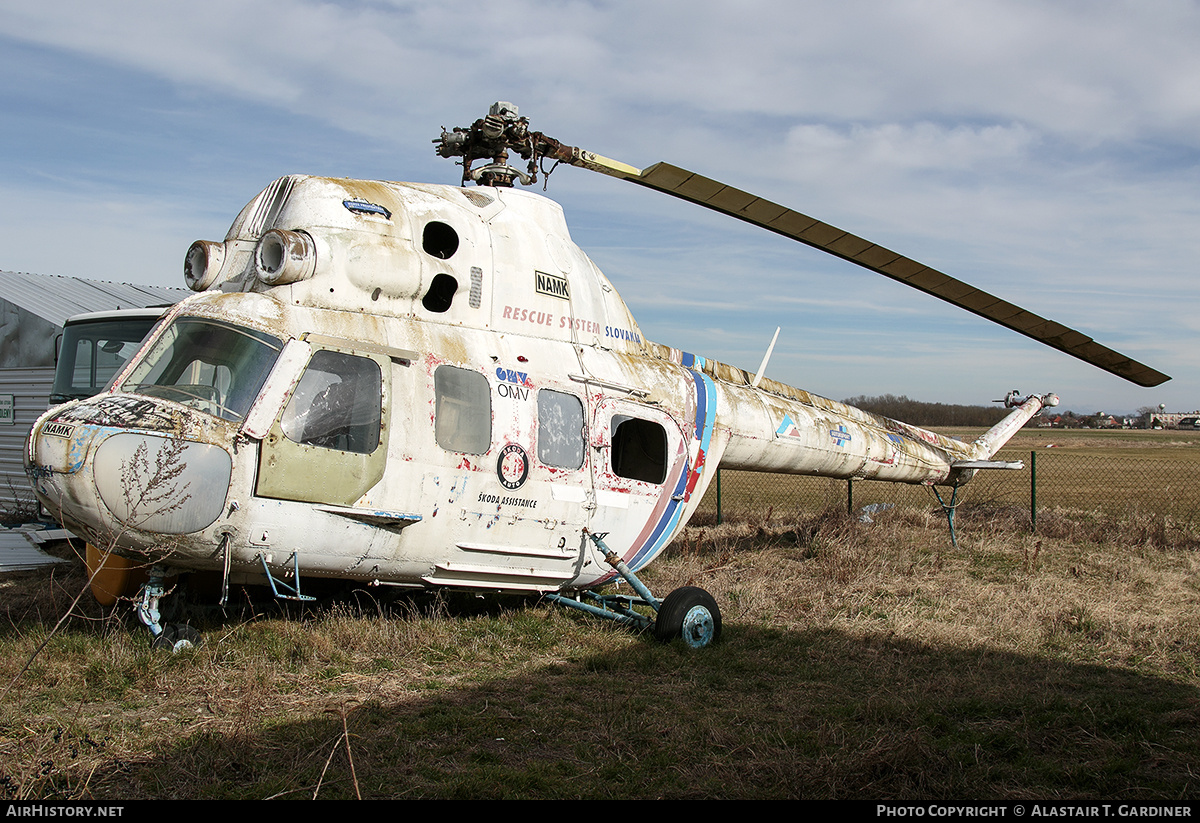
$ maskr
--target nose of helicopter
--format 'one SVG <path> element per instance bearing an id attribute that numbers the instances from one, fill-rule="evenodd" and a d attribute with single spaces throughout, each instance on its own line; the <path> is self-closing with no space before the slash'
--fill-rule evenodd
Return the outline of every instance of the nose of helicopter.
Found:
<path id="1" fill-rule="evenodd" d="M 218 446 L 141 433 L 121 432 L 108 437 L 98 444 L 93 460 L 94 482 L 101 501 L 121 524 L 160 534 L 185 534 L 201 530 L 211 524 L 221 513 L 230 483 L 232 464 L 230 454 Z"/>
<path id="2" fill-rule="evenodd" d="M 34 427 L 31 436 L 28 470 L 42 504 L 66 524 L 80 526 L 90 539 L 107 532 L 131 528 L 156 534 L 181 535 L 198 531 L 210 525 L 222 512 L 230 483 L 233 463 L 229 452 L 217 445 L 196 442 L 164 434 L 124 430 L 84 423 L 47 422 Z"/>

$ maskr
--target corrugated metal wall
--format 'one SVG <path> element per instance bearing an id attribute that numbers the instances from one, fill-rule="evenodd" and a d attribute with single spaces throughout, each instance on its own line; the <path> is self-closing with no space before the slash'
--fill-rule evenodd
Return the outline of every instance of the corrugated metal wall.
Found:
<path id="1" fill-rule="evenodd" d="M 56 337 L 62 331 L 62 327 L 29 312 L 7 301 L 0 299 L 0 369 L 21 368 L 53 367 L 55 363 Z"/>
<path id="2" fill-rule="evenodd" d="M 70 317 L 78 313 L 171 305 L 193 294 L 189 289 L 171 287 L 147 286 L 96 281 L 73 277 L 0 271 L 0 300 L 5 300 L 59 327 Z"/>
<path id="3" fill-rule="evenodd" d="M 0 395 L 14 395 L 14 425 L 0 424 L 0 509 L 9 510 L 15 505 L 17 497 L 31 502 L 33 498 L 23 467 L 23 451 L 25 442 L 35 420 L 48 406 L 48 398 L 53 384 L 54 368 L 12 368 L 0 370 Z"/>

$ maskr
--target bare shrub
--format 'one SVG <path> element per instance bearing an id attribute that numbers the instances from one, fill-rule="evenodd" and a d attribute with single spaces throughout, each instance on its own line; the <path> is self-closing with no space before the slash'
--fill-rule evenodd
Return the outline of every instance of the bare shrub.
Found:
<path id="1" fill-rule="evenodd" d="M 186 467 L 181 457 L 187 445 L 185 441 L 173 435 L 157 451 L 152 461 L 149 457 L 149 449 L 145 442 L 140 443 L 129 461 L 122 461 L 120 469 L 120 482 L 125 503 L 129 513 L 128 522 L 135 526 L 151 517 L 178 511 L 192 495 L 187 491 L 190 483 L 178 488 L 178 479 Z"/>
<path id="2" fill-rule="evenodd" d="M 10 477 L 7 482 L 9 493 L 9 500 L 0 505 L 0 525 L 7 526 L 17 526 L 37 521 L 41 516 L 39 506 L 31 488 L 26 485 L 17 486 Z"/>
<path id="3" fill-rule="evenodd" d="M 1029 530 L 1030 520 L 1028 509 L 1019 506 L 994 503 L 982 503 L 973 505 L 966 505 L 959 507 L 957 515 L 957 525 L 960 530 L 976 531 L 983 530 L 991 534 L 1016 533 Z"/>
<path id="4" fill-rule="evenodd" d="M 188 443 L 176 435 L 171 435 L 151 460 L 146 442 L 139 443 L 130 461 L 122 461 L 120 468 L 120 481 L 127 512 L 126 524 L 111 534 L 99 546 L 99 560 L 76 591 L 69 603 L 62 611 L 57 621 L 0 693 L 0 700 L 6 697 L 20 679 L 63 626 L 74 616 L 85 616 L 80 607 L 91 589 L 92 583 L 116 548 L 128 528 L 134 527 L 151 517 L 175 511 L 184 505 L 190 497 L 186 483 L 182 488 L 178 487 L 178 479 L 186 468 L 182 455 Z M 74 542 L 68 541 L 78 559 L 82 559 L 79 548 Z"/>

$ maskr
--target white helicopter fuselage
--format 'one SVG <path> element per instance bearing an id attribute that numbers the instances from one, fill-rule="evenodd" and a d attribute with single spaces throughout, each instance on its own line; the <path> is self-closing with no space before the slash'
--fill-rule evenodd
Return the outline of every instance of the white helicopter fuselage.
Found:
<path id="1" fill-rule="evenodd" d="M 688 521 L 719 467 L 936 485 L 966 479 L 975 471 L 963 462 L 985 460 L 1046 401 L 1034 396 L 976 444 L 966 444 L 751 375 L 744 371 L 647 341 L 611 283 L 571 240 L 560 206 L 543 197 L 514 189 L 436 186 L 291 176 L 276 181 L 242 210 L 223 242 L 196 242 L 188 254 L 187 280 L 199 293 L 175 307 L 103 395 L 52 409 L 34 425 L 26 465 L 40 501 L 70 529 L 120 554 L 180 570 L 221 569 L 230 581 L 260 581 L 266 571 L 406 586 L 549 592 L 592 588 L 615 577 L 587 535 L 596 532 L 635 571 L 653 560 Z"/>

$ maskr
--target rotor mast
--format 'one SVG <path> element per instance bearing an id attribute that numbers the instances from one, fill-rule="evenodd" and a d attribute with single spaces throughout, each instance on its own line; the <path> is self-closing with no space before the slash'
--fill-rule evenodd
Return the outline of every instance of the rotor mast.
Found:
<path id="1" fill-rule="evenodd" d="M 525 186 L 537 182 L 539 170 L 546 177 L 553 170 L 542 169 L 542 160 L 547 159 L 622 178 L 637 178 L 642 174 L 640 169 L 577 147 L 567 145 L 540 132 L 530 132 L 528 118 L 520 117 L 517 106 L 507 102 L 495 102 L 490 108 L 488 115 L 475 121 L 469 128 L 456 127 L 448 133 L 444 128 L 440 137 L 433 140 L 438 155 L 446 158 L 463 157 L 463 186 L 470 181 L 482 186 L 512 187 L 517 180 Z M 510 150 L 528 162 L 525 172 L 509 164 Z M 473 167 L 477 160 L 489 161 L 479 167 Z"/>

